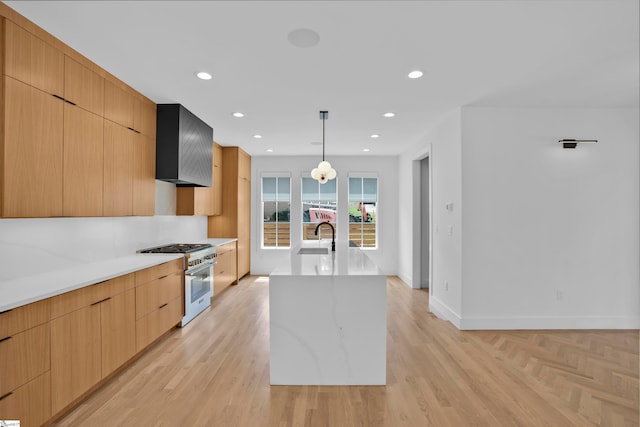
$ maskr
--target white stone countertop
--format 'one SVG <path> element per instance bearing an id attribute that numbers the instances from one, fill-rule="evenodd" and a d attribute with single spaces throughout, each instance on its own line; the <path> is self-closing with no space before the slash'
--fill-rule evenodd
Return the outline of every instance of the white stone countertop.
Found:
<path id="1" fill-rule="evenodd" d="M 82 264 L 53 271 L 0 281 L 0 312 L 58 295 L 119 276 L 177 259 L 182 258 L 183 254 L 134 254 L 126 256 Z"/>
<path id="2" fill-rule="evenodd" d="M 205 242 L 217 247 L 234 241 L 237 241 L 237 238 L 208 238 Z"/>
<path id="3" fill-rule="evenodd" d="M 349 241 L 336 241 L 336 252 L 331 252 L 331 240 L 305 242 L 291 249 L 287 264 L 280 265 L 272 271 L 271 276 L 375 276 L 386 275 L 370 259 L 364 250 L 357 247 L 349 247 Z M 317 248 L 319 247 L 328 248 L 328 254 L 297 254 L 301 248 Z"/>

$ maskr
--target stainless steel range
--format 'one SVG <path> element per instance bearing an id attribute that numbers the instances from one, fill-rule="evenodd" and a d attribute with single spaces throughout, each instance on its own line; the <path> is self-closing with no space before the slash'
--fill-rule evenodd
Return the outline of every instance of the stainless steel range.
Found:
<path id="1" fill-rule="evenodd" d="M 210 306 L 213 293 L 213 282 L 214 278 L 213 267 L 216 263 L 216 248 L 209 244 L 172 244 L 140 250 L 137 252 L 142 253 L 179 253 L 184 254 L 184 259 L 183 263 L 184 267 L 185 305 L 185 314 L 181 323 L 181 327 L 185 325 L 205 309 Z"/>

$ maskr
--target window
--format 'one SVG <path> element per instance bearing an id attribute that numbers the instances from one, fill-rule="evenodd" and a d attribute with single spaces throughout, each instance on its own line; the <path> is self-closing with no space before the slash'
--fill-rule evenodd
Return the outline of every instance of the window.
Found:
<path id="1" fill-rule="evenodd" d="M 317 237 L 314 233 L 317 224 L 329 221 L 336 229 L 337 211 L 337 179 L 331 180 L 323 184 L 309 177 L 302 177 L 302 212 L 303 221 L 302 240 L 317 240 L 322 236 L 327 239 L 326 233 L 332 232 L 326 227 L 322 227 Z"/>
<path id="2" fill-rule="evenodd" d="M 378 196 L 378 179 L 375 177 L 357 176 L 349 176 L 349 239 L 361 248 L 377 248 L 377 218 Z"/>
<path id="3" fill-rule="evenodd" d="M 286 248 L 290 247 L 290 176 L 272 176 L 263 176 L 262 181 L 262 203 L 263 223 L 262 244 L 263 248 L 279 247 Z"/>

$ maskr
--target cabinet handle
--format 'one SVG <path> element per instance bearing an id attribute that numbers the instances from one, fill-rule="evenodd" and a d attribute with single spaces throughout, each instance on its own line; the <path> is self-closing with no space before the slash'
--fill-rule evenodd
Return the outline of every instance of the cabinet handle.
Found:
<path id="1" fill-rule="evenodd" d="M 219 275 L 220 274 L 224 274 L 224 270 L 220 271 Z"/>
<path id="2" fill-rule="evenodd" d="M 54 94 L 52 94 L 52 96 L 60 100 L 64 101 L 66 100 L 62 97 L 58 95 Z"/>
<path id="3" fill-rule="evenodd" d="M 141 132 L 131 127 L 128 127 L 128 129 L 136 133 L 140 134 Z"/>
<path id="4" fill-rule="evenodd" d="M 166 303 L 160 306 L 159 307 L 158 309 L 162 309 L 164 307 L 168 305 L 168 303 Z"/>
<path id="5" fill-rule="evenodd" d="M 107 298 L 101 300 L 93 303 L 90 305 L 92 306 L 96 305 L 111 299 L 111 297 L 107 297 Z"/>
<path id="6" fill-rule="evenodd" d="M 170 275 L 165 275 L 163 276 L 158 278 L 158 280 L 164 279 L 165 278 L 169 276 Z"/>
<path id="7" fill-rule="evenodd" d="M 74 106 L 76 106 L 76 103 L 73 102 L 69 100 L 65 99 L 63 99 L 64 101 Z"/>
<path id="8" fill-rule="evenodd" d="M 12 336 L 10 336 L 0 339 L 0 343 L 8 340 L 12 338 Z"/>
<path id="9" fill-rule="evenodd" d="M 8 397 L 13 394 L 13 392 L 9 392 L 4 395 L 0 397 L 0 401 Z"/>

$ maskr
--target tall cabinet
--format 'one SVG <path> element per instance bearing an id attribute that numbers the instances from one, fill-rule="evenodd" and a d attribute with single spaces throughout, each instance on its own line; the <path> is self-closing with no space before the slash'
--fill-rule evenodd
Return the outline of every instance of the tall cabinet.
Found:
<path id="1" fill-rule="evenodd" d="M 251 157 L 239 147 L 222 147 L 222 171 L 221 214 L 216 216 L 210 216 L 208 220 L 208 237 L 221 238 L 228 237 L 237 238 L 237 275 L 239 279 L 250 272 L 250 257 L 251 247 L 250 243 L 251 205 Z"/>

